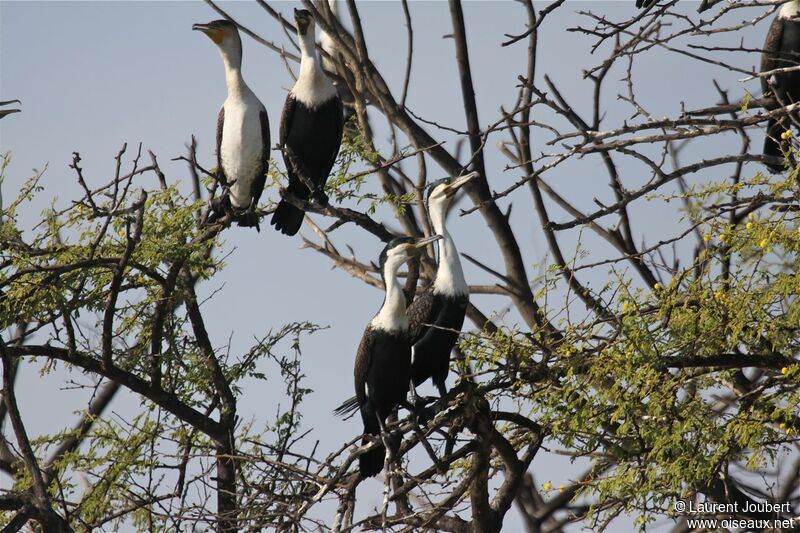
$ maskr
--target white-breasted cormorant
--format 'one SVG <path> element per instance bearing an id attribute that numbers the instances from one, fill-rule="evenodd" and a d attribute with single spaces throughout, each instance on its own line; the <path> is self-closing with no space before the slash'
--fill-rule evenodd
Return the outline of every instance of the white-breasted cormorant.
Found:
<path id="1" fill-rule="evenodd" d="M 800 66 L 800 1 L 792 0 L 783 4 L 769 29 L 762 52 L 761 71 L 765 72 L 788 67 Z M 771 90 L 780 104 L 786 106 L 800 101 L 800 71 L 789 71 L 761 78 L 762 88 L 765 93 Z M 768 120 L 763 152 L 765 156 L 783 158 L 780 146 L 781 134 L 791 127 L 789 117 Z M 773 171 L 778 172 L 783 169 L 783 164 L 768 164 L 766 165 Z"/>
<path id="2" fill-rule="evenodd" d="M 417 295 L 409 307 L 408 312 L 412 342 L 412 376 L 414 387 L 431 378 L 442 398 L 447 394 L 446 380 L 449 370 L 450 355 L 463 324 L 469 299 L 469 291 L 455 244 L 445 226 L 445 219 L 453 198 L 461 187 L 478 176 L 476 171 L 457 178 L 445 178 L 431 185 L 428 197 L 428 210 L 434 233 L 442 236 L 439 246 L 438 266 L 434 280 L 422 293 Z"/>
<path id="3" fill-rule="evenodd" d="M 395 452 L 400 440 L 387 434 L 385 430 L 386 418 L 400 405 L 407 405 L 408 384 L 411 376 L 411 340 L 409 336 L 409 323 L 404 292 L 397 276 L 399 268 L 408 260 L 418 254 L 425 246 L 441 237 L 439 235 L 422 239 L 402 238 L 392 239 L 382 252 L 379 261 L 381 273 L 385 286 L 385 295 L 382 307 L 366 327 L 357 351 L 354 370 L 356 396 L 335 410 L 339 416 L 359 408 L 361 414 L 365 437 L 362 443 L 366 445 L 369 441 L 366 435 L 379 435 Z M 363 477 L 375 476 L 383 469 L 386 450 L 382 444 L 359 456 L 359 471 Z"/>
<path id="4" fill-rule="evenodd" d="M 315 48 L 315 24 L 309 11 L 295 9 L 295 19 L 300 39 L 301 57 L 299 75 L 286 100 L 281 119 L 280 130 L 280 143 L 289 180 L 287 192 L 302 200 L 312 197 L 325 206 L 328 200 L 323 189 L 337 156 L 341 143 L 344 119 L 341 101 L 333 84 L 323 70 Z M 303 210 L 284 199 L 279 204 L 271 220 L 276 229 L 287 235 L 294 235 L 299 231 L 304 214 Z"/>
<path id="5" fill-rule="evenodd" d="M 264 189 L 270 156 L 270 138 L 268 117 L 264 106 L 244 81 L 241 71 L 242 55 L 242 45 L 238 30 L 234 24 L 227 20 L 216 20 L 205 24 L 194 24 L 192 29 L 201 31 L 210 37 L 218 47 L 223 61 L 228 95 L 219 112 L 216 131 L 217 171 L 228 190 L 220 199 L 212 204 L 212 213 L 208 220 L 213 220 L 232 208 L 240 226 L 259 228 L 255 208 Z"/>

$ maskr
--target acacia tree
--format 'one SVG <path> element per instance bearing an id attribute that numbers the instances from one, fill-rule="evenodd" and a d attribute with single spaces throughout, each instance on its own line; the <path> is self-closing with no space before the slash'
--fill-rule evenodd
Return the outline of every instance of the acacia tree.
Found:
<path id="1" fill-rule="evenodd" d="M 750 95 L 740 86 L 718 87 L 718 100 L 687 110 L 676 97 L 670 117 L 656 118 L 637 94 L 637 65 L 662 51 L 751 78 L 760 46 L 728 45 L 730 38 L 774 14 L 776 1 L 722 3 L 702 17 L 686 15 L 675 0 L 630 13 L 623 21 L 585 10 L 570 30 L 592 37 L 598 65 L 579 65 L 587 84 L 582 106 L 570 101 L 554 79 L 536 68 L 541 31 L 568 3 L 518 4 L 524 19 L 510 22 L 505 47 L 526 47 L 525 64 L 508 66 L 518 72 L 518 96 L 487 121 L 474 87 L 465 16 L 459 1 L 449 2 L 452 43 L 463 103 L 465 130 L 453 131 L 415 113 L 407 91 L 413 72 L 413 8 L 402 2 L 409 44 L 405 83 L 392 91 L 369 51 L 357 3 L 348 0 L 336 19 L 326 4 L 304 3 L 337 46 L 330 60 L 352 116 L 337 168 L 328 185 L 334 201 L 324 207 L 291 198 L 313 214 L 305 219 L 314 236 L 303 243 L 358 279 L 380 288 L 380 277 L 372 260 L 340 240 L 337 230 L 346 224 L 386 242 L 399 233 L 418 237 L 430 232 L 423 199 L 429 176 L 477 170 L 482 177 L 466 187 L 472 205 L 460 215 L 482 218 L 496 244 L 491 263 L 463 255 L 494 281 L 470 287 L 472 294 L 493 296 L 467 308 L 471 326 L 462 337 L 452 366 L 459 376 L 446 408 L 424 427 L 402 417 L 396 424 L 404 436 L 397 465 L 386 476 L 386 505 L 360 517 L 355 509 L 360 434 L 341 449 L 304 448 L 300 419 L 305 394 L 298 340 L 317 326 L 297 323 L 267 333 L 245 354 L 227 354 L 208 334 L 196 286 L 225 274 L 217 250 L 230 219 L 204 224 L 201 188 L 217 194 L 214 172 L 197 162 L 193 148 L 185 158 L 196 183 L 196 197 L 183 197 L 151 153 L 145 165 L 140 150 L 126 171 L 120 151 L 116 173 L 106 186 L 90 191 L 75 154 L 76 202 L 43 221 L 34 236 L 23 240 L 15 218 L 38 189 L 36 177 L 2 213 L 0 264 L 4 422 L 8 420 L 0 467 L 15 478 L 15 488 L 0 499 L 10 530 L 32 520 L 46 530 L 91 529 L 114 523 L 145 529 L 175 529 L 212 524 L 219 530 L 271 528 L 280 529 L 499 531 L 515 501 L 529 531 L 559 531 L 572 522 L 602 530 L 621 514 L 631 515 L 641 527 L 666 516 L 678 530 L 689 530 L 687 519 L 673 510 L 676 500 L 740 503 L 739 519 L 790 517 L 790 512 L 744 511 L 743 502 L 788 502 L 797 509 L 798 353 L 798 170 L 791 167 L 794 137 L 784 134 L 787 168 L 781 175 L 765 175 L 760 133 L 771 117 L 797 118 L 770 95 Z M 85 417 L 69 432 L 29 440 L 14 396 L 14 368 L 33 358 L 94 375 L 98 387 Z M 236 406 L 248 378 L 265 378 L 258 366 L 267 359 L 285 381 L 290 407 L 264 430 L 238 421 Z M 557 169 L 596 163 L 606 172 L 611 202 L 593 201 L 548 181 Z M 510 199 L 533 206 L 523 223 L 537 225 L 549 248 L 542 272 L 534 270 L 505 206 Z M 533 459 L 553 453 L 568 456 L 582 469 L 558 488 L 534 479 Z M 105 405 L 122 389 L 141 397 L 141 415 L 122 422 L 104 415 Z M 636 221 L 643 211 L 667 203 L 678 206 L 656 236 Z M 423 257 L 405 277 L 409 296 L 436 273 L 434 257 Z M 299 58 L 240 23 L 240 29 L 292 64 Z M 507 157 L 506 169 L 490 168 L 484 159 L 490 149 Z M 291 23 L 273 5 L 260 4 L 292 36 Z M 607 110 L 623 105 L 628 116 L 615 123 Z M 441 142 L 452 134 L 465 141 L 466 150 Z M 384 207 L 364 211 L 365 200 Z M 719 135 L 739 141 L 717 144 Z M 625 174 L 634 162 L 641 171 Z"/>

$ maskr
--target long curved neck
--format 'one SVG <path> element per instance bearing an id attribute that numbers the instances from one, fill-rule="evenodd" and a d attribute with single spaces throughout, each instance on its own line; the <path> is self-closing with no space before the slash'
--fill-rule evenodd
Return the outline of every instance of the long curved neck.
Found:
<path id="1" fill-rule="evenodd" d="M 296 99 L 312 109 L 328 101 L 336 95 L 336 90 L 332 83 L 324 72 L 316 52 L 313 27 L 309 29 L 300 39 L 301 57 L 299 75 L 292 91 Z"/>
<path id="2" fill-rule="evenodd" d="M 443 237 L 439 242 L 439 263 L 433 286 L 434 292 L 455 296 L 468 294 L 468 287 L 465 280 L 462 267 L 455 244 L 445 226 L 446 206 L 432 209 L 430 213 L 433 229 L 435 233 Z"/>
<path id="3" fill-rule="evenodd" d="M 241 73 L 242 55 L 241 48 L 235 49 L 220 47 L 220 53 L 222 58 L 225 71 L 227 89 L 229 98 L 231 97 L 235 98 L 240 97 L 249 92 L 249 88 L 244 81 Z"/>
<path id="4" fill-rule="evenodd" d="M 322 73 L 321 67 L 318 59 L 315 42 L 314 30 L 310 28 L 301 38 L 299 42 L 301 52 L 300 71 L 298 81 L 305 76 L 314 77 Z"/>
<path id="5" fill-rule="evenodd" d="M 406 310 L 406 305 L 405 296 L 401 286 L 397 278 L 397 271 L 400 265 L 392 265 L 387 262 L 384 266 L 384 277 L 386 288 L 385 296 L 383 304 L 380 310 L 370 323 L 375 329 L 381 329 L 387 331 L 401 332 L 407 330 L 409 325 Z"/>

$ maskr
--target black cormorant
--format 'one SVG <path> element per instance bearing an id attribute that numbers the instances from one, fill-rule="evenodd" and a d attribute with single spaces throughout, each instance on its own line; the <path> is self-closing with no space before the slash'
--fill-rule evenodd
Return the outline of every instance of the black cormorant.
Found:
<path id="1" fill-rule="evenodd" d="M 357 351 L 354 370 L 356 396 L 335 410 L 338 416 L 359 408 L 361 414 L 365 437 L 362 444 L 370 442 L 366 435 L 381 435 L 383 442 L 387 442 L 394 452 L 399 443 L 397 438 L 385 433 L 385 423 L 388 416 L 400 405 L 408 405 L 406 400 L 411 373 L 411 344 L 405 297 L 402 287 L 397 278 L 398 270 L 407 260 L 420 253 L 424 246 L 442 237 L 436 236 L 421 239 L 401 238 L 393 239 L 381 252 L 379 264 L 386 291 L 382 307 L 366 327 Z M 359 456 L 359 471 L 363 477 L 375 476 L 383 469 L 386 448 L 382 444 Z"/>
<path id="2" fill-rule="evenodd" d="M 408 312 L 412 342 L 412 376 L 414 387 L 431 378 L 442 398 L 447 394 L 446 379 L 449 369 L 450 353 L 457 340 L 463 324 L 469 299 L 469 291 L 455 244 L 445 226 L 447 212 L 454 196 L 461 187 L 479 175 L 476 171 L 457 178 L 446 178 L 435 183 L 429 189 L 428 210 L 434 233 L 442 236 L 439 246 L 438 268 L 433 282 L 422 293 L 417 295 L 409 307 Z"/>
<path id="3" fill-rule="evenodd" d="M 295 19 L 300 39 L 301 59 L 298 79 L 287 97 L 280 123 L 280 143 L 289 180 L 286 192 L 304 200 L 312 197 L 324 206 L 328 202 L 323 189 L 337 156 L 341 142 L 344 121 L 342 103 L 333 84 L 323 70 L 315 48 L 315 24 L 309 11 L 295 9 Z M 271 220 L 276 229 L 287 235 L 294 235 L 299 231 L 304 214 L 303 210 L 284 199 L 279 204 Z"/>
<path id="4" fill-rule="evenodd" d="M 800 65 L 800 0 L 791 0 L 782 6 L 770 27 L 763 48 L 761 67 L 762 72 Z M 760 78 L 764 92 L 772 91 L 781 106 L 789 105 L 800 101 L 800 71 L 791 71 Z M 780 147 L 781 133 L 791 128 L 789 116 L 768 120 L 763 155 L 784 158 Z M 776 172 L 783 170 L 783 164 L 767 164 L 770 169 Z"/>
<path id="5" fill-rule="evenodd" d="M 219 48 L 224 65 L 228 95 L 219 112 L 216 131 L 217 171 L 229 190 L 216 202 L 212 203 L 212 213 L 208 220 L 213 220 L 232 207 L 240 226 L 259 228 L 255 208 L 264 188 L 269 161 L 270 141 L 268 117 L 265 108 L 242 78 L 241 70 L 242 54 L 242 43 L 236 26 L 228 20 L 216 20 L 209 23 L 193 25 L 193 29 L 201 31 L 210 37 Z"/>

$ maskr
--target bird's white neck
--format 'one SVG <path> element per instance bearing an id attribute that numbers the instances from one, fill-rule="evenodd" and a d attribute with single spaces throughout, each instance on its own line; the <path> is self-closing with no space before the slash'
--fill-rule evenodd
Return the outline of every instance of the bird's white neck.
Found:
<path id="1" fill-rule="evenodd" d="M 251 93 L 250 89 L 244 81 L 241 71 L 242 58 L 241 51 L 236 51 L 224 48 L 220 48 L 220 53 L 222 58 L 225 71 L 227 89 L 229 98 L 239 99 Z"/>
<path id="2" fill-rule="evenodd" d="M 800 13 L 800 0 L 792 0 L 783 4 L 779 12 L 779 17 L 784 18 L 790 18 L 797 17 Z"/>
<path id="3" fill-rule="evenodd" d="M 336 44 L 334 40 L 324 29 L 320 34 L 320 46 L 329 57 L 322 57 L 322 65 L 325 70 L 336 73 L 336 67 L 334 61 L 334 57 L 336 53 Z M 330 0 L 328 1 L 333 19 L 337 19 L 338 17 L 336 0 Z"/>
<path id="4" fill-rule="evenodd" d="M 438 205 L 429 210 L 434 233 L 443 237 L 439 242 L 439 264 L 433 286 L 433 292 L 452 296 L 468 295 L 469 291 L 464 276 L 462 267 L 455 244 L 445 226 L 445 217 L 448 206 Z"/>
<path id="5" fill-rule="evenodd" d="M 386 289 L 384 302 L 379 312 L 371 321 L 371 326 L 376 329 L 393 332 L 403 332 L 408 330 L 409 324 L 406 311 L 406 305 L 405 296 L 401 286 L 397 278 L 397 271 L 400 265 L 394 264 L 389 260 L 384 265 L 384 277 Z"/>
<path id="6" fill-rule="evenodd" d="M 314 29 L 310 28 L 300 39 L 301 58 L 299 76 L 291 92 L 297 100 L 309 107 L 314 108 L 328 101 L 337 94 L 332 83 L 323 70 L 316 51 L 314 33 Z"/>

